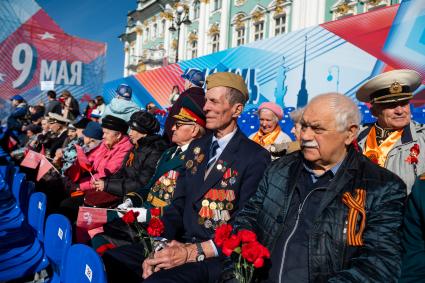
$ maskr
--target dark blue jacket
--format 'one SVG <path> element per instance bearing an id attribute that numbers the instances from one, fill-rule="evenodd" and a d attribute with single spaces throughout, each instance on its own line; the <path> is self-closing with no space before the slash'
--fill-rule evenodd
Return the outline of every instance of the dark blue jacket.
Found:
<path id="1" fill-rule="evenodd" d="M 199 223 L 199 214 L 205 194 L 212 188 L 222 188 L 222 183 L 224 176 L 225 170 L 218 170 L 215 165 L 206 179 L 204 179 L 210 146 L 212 142 L 212 134 L 209 134 L 200 139 L 193 141 L 187 151 L 185 158 L 186 170 L 179 176 L 173 200 L 164 213 L 163 219 L 165 226 L 165 237 L 169 239 L 181 239 L 186 242 L 200 242 L 208 240 L 212 238 L 215 231 L 213 227 L 207 228 L 202 224 Z M 233 202 L 233 209 L 229 211 L 231 216 L 241 209 L 248 200 L 255 192 L 264 171 L 270 162 L 270 154 L 263 148 L 249 139 L 238 129 L 218 159 L 227 169 L 236 170 L 237 174 L 233 184 L 227 183 L 225 189 L 234 191 L 235 195 L 235 199 Z M 196 160 L 201 154 L 206 156 L 199 162 Z M 192 162 L 193 166 L 188 166 Z"/>

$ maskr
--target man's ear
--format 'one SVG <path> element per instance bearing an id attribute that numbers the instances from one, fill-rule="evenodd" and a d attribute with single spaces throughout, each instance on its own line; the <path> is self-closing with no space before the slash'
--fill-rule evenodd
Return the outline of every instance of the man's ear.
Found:
<path id="1" fill-rule="evenodd" d="M 232 106 L 233 113 L 232 117 L 236 117 L 236 118 L 240 116 L 244 109 L 244 108 L 243 104 L 239 103 L 237 103 Z"/>
<path id="2" fill-rule="evenodd" d="M 347 137 L 345 141 L 346 146 L 347 145 L 350 145 L 357 137 L 358 132 L 359 128 L 357 125 L 352 125 L 348 128 L 347 133 Z"/>

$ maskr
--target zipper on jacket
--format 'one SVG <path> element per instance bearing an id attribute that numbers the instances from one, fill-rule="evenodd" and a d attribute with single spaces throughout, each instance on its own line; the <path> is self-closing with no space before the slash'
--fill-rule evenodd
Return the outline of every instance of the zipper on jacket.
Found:
<path id="1" fill-rule="evenodd" d="M 318 187 L 309 192 L 302 202 L 299 206 L 298 208 L 296 220 L 293 228 L 286 241 L 285 242 L 282 254 L 282 259 L 280 268 L 279 273 L 279 283 L 281 283 L 282 278 L 283 268 L 285 260 L 287 247 L 289 242 L 295 233 L 297 229 L 299 222 L 301 213 L 304 205 L 307 200 L 312 193 L 318 190 L 323 189 L 323 187 Z"/>

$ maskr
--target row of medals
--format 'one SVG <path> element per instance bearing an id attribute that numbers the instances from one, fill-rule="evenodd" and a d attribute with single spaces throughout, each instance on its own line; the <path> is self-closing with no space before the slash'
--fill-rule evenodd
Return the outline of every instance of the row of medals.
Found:
<path id="1" fill-rule="evenodd" d="M 233 210 L 234 207 L 232 201 L 219 201 L 217 202 L 213 200 L 207 199 L 202 200 L 202 207 L 207 207 L 213 211 L 213 218 L 199 217 L 199 224 L 204 225 L 204 227 L 208 229 L 211 228 L 215 229 L 219 226 L 226 223 L 230 220 L 230 215 L 229 211 Z M 234 177 L 229 178 L 229 182 L 232 186 L 236 182 L 236 178 Z M 227 182 L 224 180 L 220 182 L 223 188 L 227 187 Z"/>
<path id="2" fill-rule="evenodd" d="M 161 199 L 168 200 L 172 197 L 175 187 L 175 185 L 176 181 L 171 179 L 164 176 L 158 180 L 158 183 L 151 189 L 155 192 L 158 192 L 158 197 Z"/>

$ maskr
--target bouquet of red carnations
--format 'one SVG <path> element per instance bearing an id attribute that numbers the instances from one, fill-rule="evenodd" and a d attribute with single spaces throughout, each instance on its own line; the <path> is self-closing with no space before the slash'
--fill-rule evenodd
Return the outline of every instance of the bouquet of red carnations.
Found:
<path id="1" fill-rule="evenodd" d="M 155 245 L 157 241 L 156 237 L 158 237 L 163 233 L 164 229 L 164 225 L 160 218 L 159 219 L 160 213 L 160 208 L 150 208 L 151 218 L 146 229 L 142 225 L 142 224 L 137 221 L 137 217 L 140 212 L 134 212 L 133 210 L 129 210 L 126 214 L 123 215 L 122 220 L 126 223 L 133 226 L 137 232 L 137 236 L 140 242 L 144 247 L 145 253 L 145 257 L 146 257 L 155 250 Z"/>
<path id="2" fill-rule="evenodd" d="M 264 264 L 264 259 L 270 258 L 270 253 L 268 249 L 257 241 L 257 237 L 255 233 L 249 230 L 239 230 L 236 234 L 232 234 L 233 227 L 228 224 L 223 224 L 216 229 L 214 240 L 216 246 L 222 249 L 223 254 L 229 257 L 234 253 L 237 254 L 238 261 L 234 263 L 234 273 L 237 280 L 241 283 L 248 283 L 252 280 L 255 268 L 261 268 Z"/>

